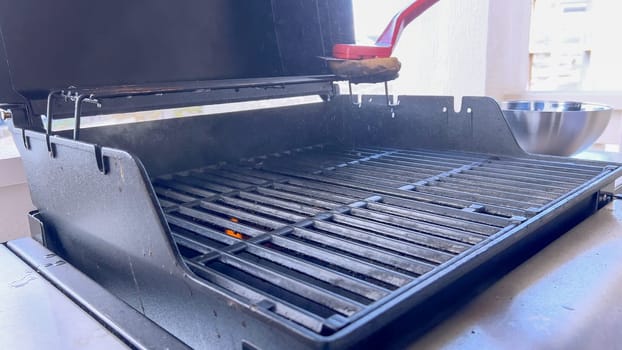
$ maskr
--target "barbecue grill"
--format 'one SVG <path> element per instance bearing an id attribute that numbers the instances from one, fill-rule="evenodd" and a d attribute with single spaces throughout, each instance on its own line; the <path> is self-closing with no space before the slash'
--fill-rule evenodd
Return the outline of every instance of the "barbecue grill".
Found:
<path id="1" fill-rule="evenodd" d="M 464 97 L 460 112 L 454 112 L 452 97 L 399 96 L 399 104 L 387 104 L 386 96 L 363 96 L 357 105 L 339 90 L 321 58 L 336 43 L 352 41 L 351 4 L 347 1 L 280 1 L 176 3 L 173 8 L 162 0 L 144 7 L 121 1 L 97 5 L 68 0 L 55 3 L 23 1 L 0 5 L 3 73 L 10 78 L 2 91 L 3 105 L 25 166 L 36 212 L 30 214 L 33 232 L 45 246 L 176 337 L 194 348 L 339 348 L 405 339 L 433 323 L 433 318 L 451 310 L 452 301 L 472 294 L 612 199 L 610 187 L 622 171 L 617 164 L 527 154 L 518 146 L 495 100 L 483 97 Z M 85 128 L 80 123 L 88 115 L 281 98 L 293 96 L 322 96 L 316 102 L 200 116 Z M 40 263 L 42 251 L 30 242 L 14 241 L 7 246 L 56 281 L 53 269 Z M 53 119 L 73 118 L 73 130 L 55 131 Z M 80 297 L 97 307 L 96 297 Z M 48 32 L 50 26 L 72 37 Z"/>

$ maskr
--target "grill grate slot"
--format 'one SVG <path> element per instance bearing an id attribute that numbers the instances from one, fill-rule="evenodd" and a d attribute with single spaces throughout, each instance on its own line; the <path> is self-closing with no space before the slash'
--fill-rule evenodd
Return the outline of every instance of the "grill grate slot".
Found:
<path id="1" fill-rule="evenodd" d="M 501 232 L 509 230 L 587 181 L 602 173 L 602 168 L 565 162 L 546 162 L 530 159 L 472 154 L 454 151 L 408 150 L 370 147 L 343 150 L 333 147 L 316 146 L 246 159 L 237 164 L 220 164 L 153 178 L 153 185 L 180 253 L 190 268 L 200 277 L 258 309 L 273 313 L 321 334 L 329 334 L 369 312 L 441 265 Z"/>
<path id="2" fill-rule="evenodd" d="M 433 269 L 433 265 L 414 260 L 392 253 L 388 250 L 384 249 L 380 249 L 369 244 L 365 244 L 361 242 L 351 241 L 339 236 L 334 236 L 326 232 L 297 228 L 291 233 L 290 237 L 294 237 L 304 243 L 318 247 L 324 250 L 329 250 L 334 253 L 328 257 L 339 259 L 344 255 L 354 258 L 358 261 L 374 265 L 374 269 L 370 270 L 363 264 L 364 271 L 356 268 L 361 264 L 350 267 L 350 270 L 370 276 L 377 280 L 381 280 L 396 286 L 400 286 L 410 281 L 408 277 L 399 276 L 403 274 L 415 277 L 419 276 Z M 308 249 L 298 247 L 297 250 L 304 252 Z M 290 247 L 295 244 L 291 241 L 287 245 L 281 244 Z M 344 258 L 341 264 L 349 262 Z M 376 272 L 377 266 L 382 267 Z M 382 270 L 388 268 L 392 270 Z M 385 274 L 389 274 L 388 278 Z"/>
<path id="3" fill-rule="evenodd" d="M 236 196 L 242 199 L 268 205 L 277 208 L 287 209 L 288 210 L 296 213 L 309 215 L 313 216 L 321 212 L 323 209 L 311 206 L 297 203 L 298 202 L 282 200 L 266 196 L 248 192 L 239 192 Z M 328 208 L 329 210 L 335 206 L 329 205 Z"/>
<path id="4" fill-rule="evenodd" d="M 326 250 L 326 246 L 321 247 L 305 244 L 305 240 L 295 240 L 290 237 L 284 237 L 274 236 L 269 243 L 263 243 L 273 248 L 288 252 L 293 255 L 302 257 L 307 260 L 311 260 L 322 266 L 328 266 L 333 269 L 343 272 L 344 274 L 376 284 L 384 288 L 392 290 L 405 284 L 413 280 L 411 277 L 370 264 L 366 262 L 331 252 Z M 307 230 L 296 229 L 298 238 L 308 232 Z"/>
<path id="5" fill-rule="evenodd" d="M 358 279 L 353 278 L 341 272 L 339 267 L 328 265 L 319 259 L 315 259 L 316 263 L 309 261 L 311 259 L 303 259 L 301 254 L 283 254 L 286 250 L 270 249 L 249 245 L 244 252 L 237 254 L 246 260 L 307 282 L 317 285 L 323 289 L 339 294 L 347 298 L 363 304 L 368 304 L 385 296 L 390 292 L 386 289 L 368 282 L 362 278 Z M 270 246 L 268 242 L 265 246 Z"/>
<path id="6" fill-rule="evenodd" d="M 452 228 L 417 221 L 375 211 L 353 208 L 350 212 L 351 215 L 379 222 L 410 229 L 419 232 L 434 236 L 442 237 L 469 244 L 476 244 L 483 240 L 485 236 L 454 229 Z"/>
<path id="7" fill-rule="evenodd" d="M 275 184 L 271 186 L 275 189 L 263 188 L 258 188 L 256 192 L 269 196 L 290 200 L 299 203 L 307 204 L 319 209 L 331 209 L 337 207 L 342 203 L 348 203 L 349 200 L 345 197 L 335 195 L 328 193 L 311 190 L 307 190 L 303 188 L 281 184 Z"/>
<path id="8" fill-rule="evenodd" d="M 220 248 L 237 243 L 238 243 L 238 240 L 223 233 L 222 229 L 216 226 L 210 225 L 206 225 L 205 223 L 197 223 L 193 218 L 181 215 L 177 213 L 168 213 L 166 217 L 174 236 L 178 235 L 195 240 L 195 242 L 199 242 L 207 247 Z M 197 240 L 196 236 L 202 237 Z M 248 238 L 251 236 L 245 236 Z M 216 229 L 211 228 L 216 227 Z"/>
<path id="9" fill-rule="evenodd" d="M 224 193 L 232 191 L 235 188 L 231 187 L 227 187 L 213 182 L 209 182 L 192 175 L 178 175 L 174 174 L 172 178 L 174 181 L 198 188 L 202 189 L 206 189 L 215 193 Z"/>
<path id="10" fill-rule="evenodd" d="M 318 286 L 306 282 L 293 277 L 290 277 L 259 265 L 253 264 L 230 254 L 223 254 L 220 258 L 220 262 L 227 266 L 259 279 L 279 288 L 300 296 L 316 304 L 321 305 L 329 309 L 334 313 L 338 313 L 345 316 L 350 316 L 364 307 L 363 305 L 355 301 L 346 298 L 333 292 L 319 288 Z"/>
<path id="11" fill-rule="evenodd" d="M 469 245 L 447 239 L 416 231 L 400 226 L 383 223 L 378 223 L 374 221 L 362 219 L 361 218 L 348 215 L 334 214 L 331 221 L 344 225 L 369 231 L 374 232 L 425 247 L 436 250 L 456 254 L 464 251 L 468 249 Z"/>
<path id="12" fill-rule="evenodd" d="M 498 231 L 498 227 L 491 226 L 468 221 L 459 218 L 443 216 L 410 209 L 410 210 L 394 206 L 372 202 L 368 202 L 366 205 L 367 208 L 380 212 L 418 220 L 424 222 L 446 226 L 452 228 L 463 230 L 483 235 L 490 235 Z"/>
<path id="13" fill-rule="evenodd" d="M 208 191 L 201 188 L 196 187 L 187 185 L 182 183 L 161 179 L 155 180 L 155 184 L 161 185 L 174 190 L 180 193 L 184 194 L 188 194 L 199 198 L 203 198 L 210 197 L 216 194 L 216 192 Z"/>
<path id="14" fill-rule="evenodd" d="M 404 239 L 399 234 L 399 230 L 394 230 L 395 236 L 385 235 L 382 232 L 370 231 L 351 226 L 344 225 L 334 222 L 316 220 L 313 223 L 313 227 L 319 230 L 323 231 L 361 242 L 373 245 L 379 248 L 387 249 L 397 253 L 413 257 L 419 259 L 423 262 L 440 263 L 444 262 L 452 258 L 453 254 L 446 252 L 419 245 Z M 367 227 L 364 223 L 363 226 Z"/>
<path id="15" fill-rule="evenodd" d="M 253 304 L 261 306 L 263 301 L 272 306 L 270 310 L 281 316 L 300 324 L 318 333 L 323 333 L 323 329 L 325 320 L 334 314 L 331 310 L 321 305 L 316 304 L 304 298 L 272 285 L 242 271 L 230 267 L 217 261 L 211 264 L 209 268 L 199 264 L 189 261 L 188 264 L 197 275 L 214 284 L 248 300 Z M 227 275 L 236 275 L 237 279 L 232 279 Z M 281 298 L 273 297 L 280 294 Z"/>
<path id="16" fill-rule="evenodd" d="M 229 192 L 234 189 L 246 189 L 255 184 L 252 183 L 244 182 L 232 179 L 229 179 L 222 176 L 218 176 L 210 173 L 194 171 L 189 173 L 189 176 L 202 182 L 204 181 L 207 183 L 222 186 L 222 193 Z"/>

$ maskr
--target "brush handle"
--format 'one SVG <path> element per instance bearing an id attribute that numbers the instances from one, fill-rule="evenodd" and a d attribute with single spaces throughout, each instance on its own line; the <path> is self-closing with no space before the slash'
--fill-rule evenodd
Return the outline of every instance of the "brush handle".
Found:
<path id="1" fill-rule="evenodd" d="M 416 0 L 406 8 L 396 14 L 389 23 L 374 45 L 336 44 L 333 47 L 333 57 L 341 59 L 363 59 L 379 57 L 390 57 L 395 46 L 404 28 L 416 18 L 440 0 Z"/>

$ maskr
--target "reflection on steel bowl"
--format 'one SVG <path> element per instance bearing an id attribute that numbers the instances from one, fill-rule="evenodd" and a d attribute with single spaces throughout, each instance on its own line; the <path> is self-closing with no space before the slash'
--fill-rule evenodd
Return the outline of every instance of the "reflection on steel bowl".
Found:
<path id="1" fill-rule="evenodd" d="M 587 103 L 575 102 L 533 101 L 508 101 L 501 104 L 505 117 L 518 143 L 526 152 L 564 156 L 570 156 L 586 149 L 596 141 L 608 124 L 610 119 L 612 110 L 607 106 Z"/>

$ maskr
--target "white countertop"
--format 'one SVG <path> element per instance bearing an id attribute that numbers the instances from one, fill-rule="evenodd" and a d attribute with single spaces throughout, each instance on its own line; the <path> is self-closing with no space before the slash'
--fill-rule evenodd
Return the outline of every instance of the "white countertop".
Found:
<path id="1" fill-rule="evenodd" d="M 462 349 L 622 349 L 622 201 L 616 200 L 578 225 L 511 272 L 413 344 L 411 349 L 433 349 L 437 348 Z"/>

